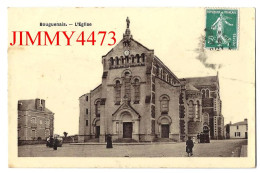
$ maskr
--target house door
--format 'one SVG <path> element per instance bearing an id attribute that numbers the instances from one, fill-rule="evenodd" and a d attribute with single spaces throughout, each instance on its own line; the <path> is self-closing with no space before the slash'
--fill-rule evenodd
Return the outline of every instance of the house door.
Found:
<path id="1" fill-rule="evenodd" d="M 169 125 L 161 125 L 161 138 L 169 138 Z"/>
<path id="2" fill-rule="evenodd" d="M 100 134 L 100 126 L 96 126 L 96 129 L 95 138 L 99 138 Z"/>
<path id="3" fill-rule="evenodd" d="M 132 138 L 132 122 L 124 122 L 123 125 L 123 138 Z"/>

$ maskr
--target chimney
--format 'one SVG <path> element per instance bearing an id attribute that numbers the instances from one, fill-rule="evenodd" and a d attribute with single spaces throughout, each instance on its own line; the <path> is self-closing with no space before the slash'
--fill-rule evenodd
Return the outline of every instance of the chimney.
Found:
<path id="1" fill-rule="evenodd" d="M 244 121 L 245 122 L 247 123 L 247 118 L 245 118 Z"/>
<path id="2" fill-rule="evenodd" d="M 43 99 L 41 101 L 42 109 L 44 112 L 45 108 L 45 100 Z"/>
<path id="3" fill-rule="evenodd" d="M 40 99 L 38 98 L 36 98 L 35 103 L 35 107 L 37 111 L 40 107 Z"/>

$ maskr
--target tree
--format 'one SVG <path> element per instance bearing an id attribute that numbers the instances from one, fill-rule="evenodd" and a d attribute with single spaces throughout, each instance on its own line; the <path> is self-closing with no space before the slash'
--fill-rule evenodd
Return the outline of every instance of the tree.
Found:
<path id="1" fill-rule="evenodd" d="M 67 132 L 63 132 L 65 139 L 67 137 L 68 133 Z"/>

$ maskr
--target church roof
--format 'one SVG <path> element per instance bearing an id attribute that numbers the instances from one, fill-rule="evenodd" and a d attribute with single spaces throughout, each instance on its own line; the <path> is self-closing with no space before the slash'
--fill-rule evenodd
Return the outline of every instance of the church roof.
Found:
<path id="1" fill-rule="evenodd" d="M 189 78 L 185 78 L 185 80 L 189 83 L 190 83 L 195 86 L 198 85 L 210 85 L 214 84 L 218 82 L 218 76 L 207 76 L 205 77 L 199 77 Z"/>
<path id="2" fill-rule="evenodd" d="M 242 121 L 240 122 L 236 122 L 238 123 L 231 124 L 231 126 L 243 125 L 247 125 L 248 124 L 247 121 Z"/>
<path id="3" fill-rule="evenodd" d="M 28 100 L 19 100 L 18 103 L 19 104 L 23 105 L 21 106 L 23 107 L 19 110 L 24 111 L 39 111 L 41 110 L 37 110 L 35 104 L 35 99 L 32 99 Z M 53 112 L 49 110 L 49 109 L 45 107 L 44 111 L 40 111 L 42 112 L 49 113 L 53 113 Z"/>
<path id="4" fill-rule="evenodd" d="M 120 106 L 119 107 L 112 115 L 114 115 L 121 110 L 125 109 L 129 109 L 133 111 L 138 115 L 140 116 L 140 115 L 129 103 L 125 102 Z"/>
<path id="5" fill-rule="evenodd" d="M 195 91 L 200 91 L 190 83 L 187 83 L 186 86 L 186 90 Z"/>
<path id="6" fill-rule="evenodd" d="M 180 83 L 180 81 L 178 77 L 164 64 L 161 60 L 159 60 L 161 59 L 156 56 L 154 56 L 157 61 L 162 65 L 163 65 L 164 68 L 170 73 L 171 73 L 171 76 L 172 74 L 177 81 L 178 82 Z"/>

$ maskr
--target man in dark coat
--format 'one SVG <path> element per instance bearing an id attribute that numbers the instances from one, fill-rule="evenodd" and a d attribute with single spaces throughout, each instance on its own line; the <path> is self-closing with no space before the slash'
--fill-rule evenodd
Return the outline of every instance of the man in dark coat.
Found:
<path id="1" fill-rule="evenodd" d="M 50 138 L 49 145 L 49 147 L 53 147 L 54 140 L 52 135 Z"/>
<path id="2" fill-rule="evenodd" d="M 57 150 L 58 144 L 59 142 L 56 136 L 53 143 L 53 149 L 56 150 Z"/>
<path id="3" fill-rule="evenodd" d="M 186 142 L 186 152 L 189 153 L 190 151 L 191 155 L 193 155 L 192 150 L 192 149 L 194 145 L 193 140 L 192 142 L 191 137 L 188 137 L 188 140 Z"/>
<path id="4" fill-rule="evenodd" d="M 197 138 L 199 144 L 200 142 L 200 133 L 198 133 Z"/>
<path id="5" fill-rule="evenodd" d="M 112 136 L 109 134 L 107 137 L 107 143 L 106 148 L 113 148 L 112 143 Z"/>

